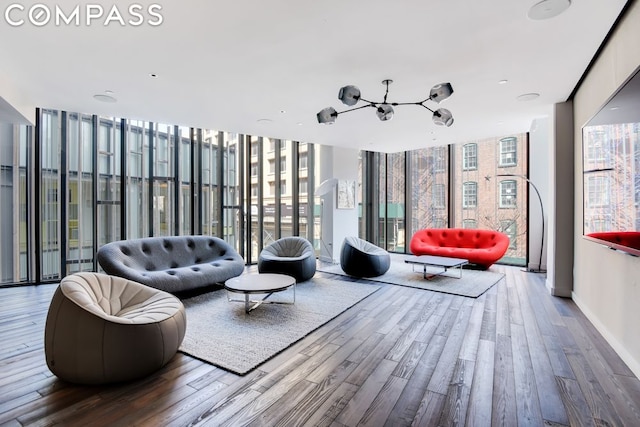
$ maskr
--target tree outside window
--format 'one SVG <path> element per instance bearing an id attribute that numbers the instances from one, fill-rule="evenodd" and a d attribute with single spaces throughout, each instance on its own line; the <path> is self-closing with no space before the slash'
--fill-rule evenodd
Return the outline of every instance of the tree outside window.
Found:
<path id="1" fill-rule="evenodd" d="M 500 231 L 506 234 L 509 238 L 509 249 L 517 250 L 517 220 L 500 220 Z"/>

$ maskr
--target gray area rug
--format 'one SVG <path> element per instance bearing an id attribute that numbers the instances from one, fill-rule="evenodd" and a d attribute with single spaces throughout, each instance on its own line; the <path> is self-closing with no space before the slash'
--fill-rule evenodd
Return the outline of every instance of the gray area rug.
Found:
<path id="1" fill-rule="evenodd" d="M 456 277 L 436 276 L 429 280 L 423 279 L 422 266 L 404 263 L 405 255 L 391 254 L 391 267 L 384 275 L 365 279 L 372 281 L 416 288 L 475 298 L 481 295 L 503 278 L 505 274 L 489 271 L 463 269 L 462 278 L 457 278 L 460 271 L 456 269 L 446 273 Z M 317 271 L 342 275 L 347 275 L 341 268 L 339 264 L 324 264 L 319 267 Z"/>
<path id="2" fill-rule="evenodd" d="M 186 309 L 187 319 L 186 335 L 179 351 L 238 374 L 243 375 L 310 333 L 380 288 L 380 286 L 325 278 L 314 278 L 296 285 L 296 300 L 294 305 L 274 304 L 263 304 L 246 315 L 243 302 L 228 302 L 226 290 L 219 290 L 183 300 Z M 293 297 L 292 290 L 271 295 L 273 299 L 279 301 L 291 301 Z M 261 295 L 251 295 L 255 298 Z"/>

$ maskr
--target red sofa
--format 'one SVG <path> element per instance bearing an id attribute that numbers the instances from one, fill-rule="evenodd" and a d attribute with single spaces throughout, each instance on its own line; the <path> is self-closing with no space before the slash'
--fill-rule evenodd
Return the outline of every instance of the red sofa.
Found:
<path id="1" fill-rule="evenodd" d="M 413 236 L 410 242 L 410 250 L 415 255 L 430 255 L 466 259 L 484 269 L 489 267 L 498 260 L 503 257 L 509 247 L 509 238 L 506 234 L 492 230 L 448 228 L 446 229 L 425 229 L 417 231 Z"/>

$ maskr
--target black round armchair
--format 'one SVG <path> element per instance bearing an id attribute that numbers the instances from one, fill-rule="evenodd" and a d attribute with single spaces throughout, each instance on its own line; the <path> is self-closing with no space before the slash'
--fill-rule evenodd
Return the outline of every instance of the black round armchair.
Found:
<path id="1" fill-rule="evenodd" d="M 294 277 L 298 283 L 308 280 L 315 275 L 316 269 L 316 261 L 314 248 L 309 241 L 301 237 L 294 236 L 281 238 L 264 248 L 259 255 L 258 264 L 258 269 L 259 273 L 274 273 L 285 274 Z"/>
<path id="2" fill-rule="evenodd" d="M 365 240 L 355 237 L 346 237 L 343 242 L 341 250 L 340 262 L 342 270 L 349 275 L 357 277 L 374 277 L 379 276 L 387 272 L 390 266 L 390 257 L 387 251 Z"/>

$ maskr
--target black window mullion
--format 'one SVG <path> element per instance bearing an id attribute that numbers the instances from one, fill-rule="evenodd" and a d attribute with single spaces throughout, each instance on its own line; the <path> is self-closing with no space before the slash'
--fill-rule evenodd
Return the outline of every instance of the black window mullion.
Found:
<path id="1" fill-rule="evenodd" d="M 455 198 L 456 190 L 454 187 L 454 179 L 453 175 L 455 170 L 454 165 L 456 160 L 455 157 L 455 144 L 448 144 L 448 169 L 447 180 L 448 191 L 447 195 L 448 199 L 447 202 L 448 210 L 447 227 L 451 228 L 454 223 L 455 225 L 455 215 L 457 206 L 455 206 Z"/>
<path id="2" fill-rule="evenodd" d="M 127 170 L 128 162 L 128 133 L 126 132 L 127 126 L 126 119 L 120 119 L 120 150 L 121 154 L 120 163 L 120 237 L 123 240 L 127 238 L 127 208 L 128 204 L 127 197 L 127 180 L 129 175 Z"/>
<path id="3" fill-rule="evenodd" d="M 148 167 L 149 171 L 148 182 L 148 198 L 147 213 L 149 221 L 148 224 L 148 231 L 147 233 L 149 237 L 153 237 L 154 233 L 154 211 L 153 207 L 154 197 L 154 145 L 155 143 L 153 122 L 149 122 L 149 129 L 148 142 L 149 146 L 148 151 Z M 144 125 L 143 127 L 143 133 L 144 131 Z"/>
<path id="4" fill-rule="evenodd" d="M 224 182 L 224 133 L 220 130 L 217 135 L 218 156 L 217 157 L 217 186 L 218 204 L 216 208 L 216 215 L 218 219 L 217 224 L 217 231 L 216 233 L 218 237 L 223 238 L 224 236 L 223 232 L 224 220 L 224 188 L 227 183 Z"/>
<path id="5" fill-rule="evenodd" d="M 173 193 L 174 201 L 174 235 L 181 235 L 180 223 L 181 209 L 180 210 L 181 198 L 180 196 L 182 183 L 180 175 L 180 163 L 181 142 L 179 134 L 179 127 L 175 125 L 173 134 L 174 144 L 174 166 L 173 170 L 174 176 L 174 189 Z"/>
<path id="6" fill-rule="evenodd" d="M 252 228 L 252 222 L 251 201 L 253 196 L 252 191 L 252 178 L 251 174 L 252 158 L 252 137 L 249 135 L 244 135 L 246 155 L 245 159 L 246 167 L 245 171 L 246 181 L 246 190 L 247 198 L 242 199 L 245 206 L 245 213 L 246 233 L 245 237 L 246 255 L 245 259 L 247 264 L 251 263 L 252 257 L 252 244 L 251 240 Z"/>
<path id="7" fill-rule="evenodd" d="M 240 256 L 246 259 L 245 256 L 245 239 L 246 229 L 244 205 L 246 187 L 245 186 L 245 149 L 246 145 L 245 136 L 239 133 L 238 138 L 237 154 L 238 158 L 238 166 L 239 170 L 237 171 L 238 183 L 238 206 L 237 204 L 239 221 L 238 238 L 238 248 Z"/>
<path id="8" fill-rule="evenodd" d="M 265 176 L 263 168 L 264 166 L 264 159 L 263 161 L 264 154 L 263 137 L 258 137 L 258 168 L 259 172 L 258 177 L 258 246 L 258 252 L 262 250 L 264 243 L 264 226 L 263 222 L 264 218 L 264 186 Z"/>
<path id="9" fill-rule="evenodd" d="M 306 238 L 311 241 L 313 241 L 315 234 L 315 186 L 316 188 L 315 179 L 315 144 L 307 144 L 307 212 L 306 210 L 307 218 L 307 234 Z"/>
<path id="10" fill-rule="evenodd" d="M 299 236 L 300 232 L 299 214 L 300 198 L 299 156 L 299 141 L 292 141 L 292 181 L 291 185 L 292 203 L 292 235 Z"/>
<path id="11" fill-rule="evenodd" d="M 42 228 L 37 224 L 41 224 L 41 203 L 37 202 L 42 200 L 41 190 L 42 170 L 42 161 L 41 157 L 42 143 L 42 110 L 36 107 L 36 124 L 35 141 L 33 153 L 34 169 L 34 202 L 33 214 L 35 227 L 33 228 L 35 256 L 34 263 L 34 281 L 37 282 L 41 281 L 42 261 Z"/>
<path id="12" fill-rule="evenodd" d="M 413 211 L 412 188 L 413 188 L 412 177 L 411 151 L 405 151 L 405 186 L 404 190 L 405 196 L 404 222 L 405 228 L 405 236 L 412 236 L 413 230 L 412 218 L 413 216 L 412 209 Z M 406 243 L 407 238 L 405 237 L 404 253 L 408 253 L 409 249 Z"/>
<path id="13" fill-rule="evenodd" d="M 94 271 L 97 271 L 98 267 L 96 253 L 97 255 L 99 237 L 98 232 L 99 217 L 98 202 L 99 173 L 98 168 L 98 115 L 92 115 L 91 124 L 92 144 L 91 144 L 93 152 L 92 153 L 92 198 L 94 215 L 93 216 L 93 240 L 92 238 L 93 249 L 92 254 Z M 81 124 L 81 117 L 78 113 L 78 120 Z"/>
<path id="14" fill-rule="evenodd" d="M 281 201 L 282 197 L 281 190 L 281 139 L 274 140 L 275 150 L 275 180 L 274 184 L 275 188 L 274 207 L 274 227 L 275 239 L 281 238 Z"/>
<path id="15" fill-rule="evenodd" d="M 68 122 L 67 124 L 68 114 L 66 111 L 62 111 L 60 120 L 61 126 L 60 151 L 60 199 L 59 197 L 60 208 L 60 279 L 66 275 L 67 267 L 67 235 L 68 211 L 67 207 L 68 199 L 67 195 L 68 187 L 68 163 L 67 159 L 68 145 Z"/>

